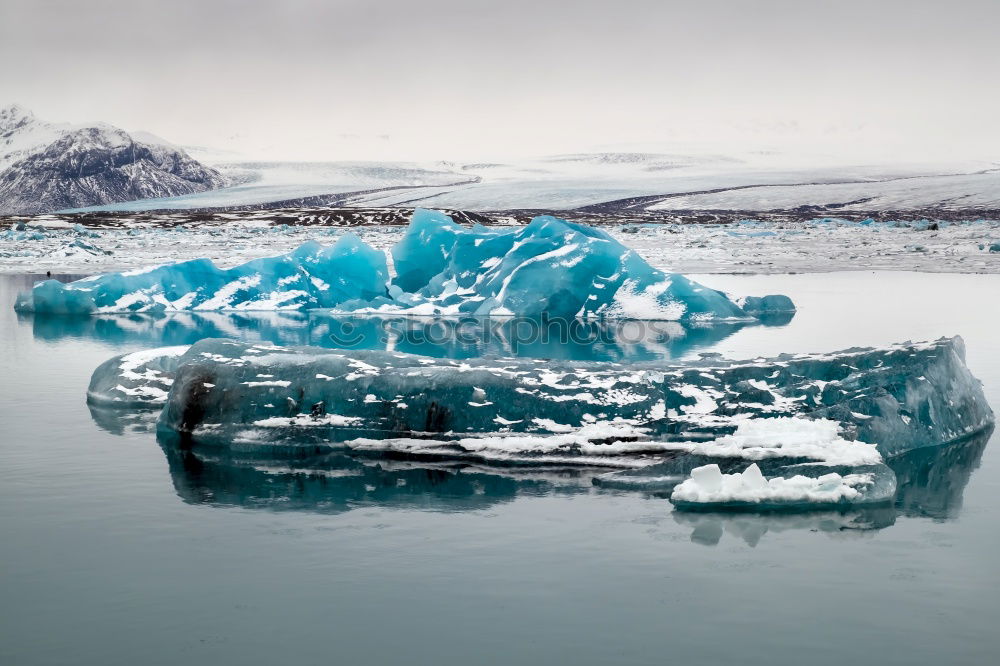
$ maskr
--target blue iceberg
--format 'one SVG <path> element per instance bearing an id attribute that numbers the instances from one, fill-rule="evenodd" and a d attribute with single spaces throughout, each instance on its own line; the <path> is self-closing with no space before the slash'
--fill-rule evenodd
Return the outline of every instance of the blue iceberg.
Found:
<path id="1" fill-rule="evenodd" d="M 466 230 L 441 213 L 417 210 L 406 235 L 392 251 L 398 288 L 414 293 L 419 301 L 435 305 L 435 311 L 486 315 L 499 314 L 569 318 L 599 315 L 625 318 L 678 320 L 688 318 L 740 319 L 752 316 L 721 292 L 709 289 L 677 274 L 668 275 L 651 267 L 645 260 L 601 230 L 547 216 L 536 217 L 521 230 L 504 232 L 479 226 Z M 785 311 L 794 310 L 790 300 L 784 297 Z"/>
<path id="2" fill-rule="evenodd" d="M 368 304 L 374 299 L 385 296 L 388 271 L 384 254 L 371 248 L 353 235 L 345 235 L 330 247 L 312 241 L 280 257 L 259 259 L 228 269 L 221 269 L 205 258 L 146 269 L 90 277 L 66 284 L 51 279 L 36 284 L 32 291 L 19 296 L 15 309 L 22 312 L 73 314 L 237 310 L 294 310 L 343 306 L 348 309 Z"/>
<path id="3" fill-rule="evenodd" d="M 38 283 L 31 292 L 20 295 L 15 306 L 18 311 L 51 314 L 80 314 L 191 311 L 279 311 L 325 309 L 340 312 L 402 312 L 414 314 L 487 316 L 504 315 L 557 318 L 596 317 L 671 320 L 754 320 L 794 311 L 794 306 L 786 296 L 749 297 L 740 304 L 719 291 L 707 288 L 678 274 L 668 274 L 658 270 L 603 231 L 548 216 L 538 217 L 521 229 L 461 227 L 441 213 L 417 209 L 405 235 L 391 251 L 395 276 L 391 276 L 385 255 L 349 233 L 327 248 L 312 241 L 285 255 L 256 260 L 225 270 L 204 259 L 140 270 L 96 276 L 66 284 L 51 280 Z"/>

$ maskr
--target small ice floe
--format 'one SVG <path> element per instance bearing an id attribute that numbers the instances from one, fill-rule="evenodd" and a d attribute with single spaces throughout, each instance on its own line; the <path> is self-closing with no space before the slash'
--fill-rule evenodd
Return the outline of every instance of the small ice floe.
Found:
<path id="1" fill-rule="evenodd" d="M 668 496 L 681 509 L 724 509 L 807 510 L 891 501 L 896 489 L 896 479 L 874 443 L 847 440 L 842 435 L 842 423 L 829 419 L 810 419 L 798 417 L 752 418 L 740 424 L 735 432 L 709 441 L 676 443 L 676 448 L 685 453 L 645 468 L 606 474 L 594 480 L 596 484 L 610 488 L 639 490 Z"/>
<path id="2" fill-rule="evenodd" d="M 833 471 L 817 477 L 799 476 L 765 478 L 757 464 L 752 462 L 742 473 L 724 474 L 717 463 L 694 468 L 690 477 L 675 488 L 670 500 L 676 504 L 715 505 L 736 508 L 741 506 L 779 508 L 783 506 L 810 505 L 852 504 L 864 498 L 866 490 L 875 484 L 875 474 L 863 473 L 842 475 Z"/>

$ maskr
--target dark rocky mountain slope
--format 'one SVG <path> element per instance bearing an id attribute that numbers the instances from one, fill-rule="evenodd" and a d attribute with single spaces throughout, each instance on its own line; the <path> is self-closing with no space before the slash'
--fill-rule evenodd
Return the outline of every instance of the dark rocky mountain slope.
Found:
<path id="1" fill-rule="evenodd" d="M 175 196 L 219 188 L 226 184 L 225 178 L 217 171 L 198 162 L 177 147 L 138 139 L 123 130 L 106 124 L 78 127 L 52 125 L 38 120 L 16 106 L 0 111 L 0 149 L 9 148 L 0 163 L 0 214 L 32 214 L 139 199 Z"/>

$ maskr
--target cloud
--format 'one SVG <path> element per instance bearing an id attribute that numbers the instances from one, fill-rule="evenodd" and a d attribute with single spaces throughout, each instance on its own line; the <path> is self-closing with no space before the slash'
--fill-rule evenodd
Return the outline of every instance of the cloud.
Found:
<path id="1" fill-rule="evenodd" d="M 1000 103 L 1000 90 L 993 83 L 1000 45 L 993 32 L 1000 16 L 997 2 L 906 2 L 668 1 L 484 2 L 470 0 L 246 2 L 215 0 L 57 2 L 6 0 L 0 6 L 0 51 L 6 64 L 0 78 L 2 94 L 56 120 L 106 120 L 130 129 L 147 129 L 176 142 L 230 148 L 228 136 L 240 135 L 237 148 L 258 157 L 300 159 L 444 158 L 576 150 L 599 144 L 674 142 L 775 142 L 896 158 L 902 149 L 934 159 L 998 154 L 1000 135 L 988 110 Z"/>

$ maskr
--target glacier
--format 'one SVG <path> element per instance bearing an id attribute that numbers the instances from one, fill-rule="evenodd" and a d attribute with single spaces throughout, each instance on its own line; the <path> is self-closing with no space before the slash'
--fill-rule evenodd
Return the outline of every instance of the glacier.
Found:
<path id="1" fill-rule="evenodd" d="M 677 507 L 767 508 L 837 506 L 891 501 L 897 491 L 896 477 L 886 462 L 912 451 L 960 441 L 992 427 L 994 417 L 978 382 L 965 365 L 964 343 L 957 338 L 818 354 L 793 354 L 739 361 L 708 355 L 694 361 L 625 363 L 518 359 L 438 359 L 388 351 L 348 352 L 310 347 L 281 347 L 217 339 L 201 340 L 179 354 L 176 348 L 115 357 L 96 370 L 87 396 L 92 403 L 127 407 L 149 397 L 147 405 L 162 409 L 157 426 L 163 436 L 182 438 L 188 447 L 291 455 L 328 451 L 363 456 L 466 461 L 508 465 L 578 465 L 617 469 L 594 478 L 598 486 L 674 495 Z M 710 478 L 695 470 L 716 466 Z"/>
<path id="2" fill-rule="evenodd" d="M 725 155 L 703 153 L 607 152 L 540 156 L 506 162 L 408 164 L 404 163 L 226 163 L 214 165 L 240 184 L 236 187 L 169 198 L 125 202 L 83 209 L 93 211 L 130 211 L 249 206 L 304 198 L 350 206 L 409 206 L 416 200 L 434 207 L 481 211 L 601 209 L 634 214 L 667 211 L 745 214 L 755 211 L 799 212 L 809 206 L 824 212 L 953 208 L 956 203 L 986 209 L 998 208 L 997 173 L 980 161 L 959 161 L 950 165 L 882 164 L 863 166 L 844 163 L 805 164 L 781 151 L 727 151 Z"/>
<path id="3" fill-rule="evenodd" d="M 256 260 L 224 270 L 206 259 L 89 277 L 68 284 L 48 279 L 18 297 L 15 310 L 47 314 L 87 314 L 190 311 L 278 311 L 324 309 L 339 312 L 402 312 L 419 315 L 523 316 L 556 318 L 601 317 L 664 320 L 761 320 L 769 316 L 794 312 L 794 304 L 785 296 L 746 297 L 739 302 L 678 274 L 659 271 L 604 231 L 549 216 L 537 217 L 521 229 L 463 228 L 442 212 L 417 209 L 405 234 L 391 250 L 392 268 L 383 253 L 348 233 L 330 247 L 311 241 L 284 255 Z"/>

